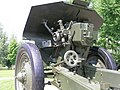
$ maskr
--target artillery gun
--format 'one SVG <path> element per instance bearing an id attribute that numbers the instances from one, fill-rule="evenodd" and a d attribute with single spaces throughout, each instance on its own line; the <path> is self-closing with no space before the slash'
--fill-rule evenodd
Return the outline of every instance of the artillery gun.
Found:
<path id="1" fill-rule="evenodd" d="M 34 41 L 34 44 L 29 42 L 22 44 L 18 51 L 17 57 L 16 58 L 15 81 L 15 89 L 18 90 L 46 90 L 47 86 L 54 86 L 59 90 L 120 90 L 120 73 L 115 69 L 117 69 L 116 64 L 113 59 L 109 52 L 108 52 L 104 49 L 100 47 L 94 46 L 94 42 L 97 40 L 98 30 L 101 25 L 102 25 L 103 21 L 102 19 L 95 11 L 88 8 L 88 3 L 81 1 L 74 0 L 72 4 L 70 4 L 63 2 L 58 2 L 47 4 L 35 6 L 32 6 L 27 22 L 24 29 L 23 36 L 25 40 Z M 52 89 L 51 87 L 48 89 Z"/>

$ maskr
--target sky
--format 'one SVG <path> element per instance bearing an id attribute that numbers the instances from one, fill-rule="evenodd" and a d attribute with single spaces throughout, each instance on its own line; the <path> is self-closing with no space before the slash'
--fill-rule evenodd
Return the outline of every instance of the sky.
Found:
<path id="1" fill-rule="evenodd" d="M 5 34 L 7 34 L 9 38 L 14 34 L 17 38 L 17 40 L 20 40 L 18 41 L 22 40 L 22 35 L 25 25 L 25 24 L 27 20 L 27 18 L 29 14 L 31 6 L 39 5 L 53 2 L 62 1 L 60 0 L 0 0 L 0 23 L 1 23 L 3 27 L 3 31 L 7 33 Z"/>

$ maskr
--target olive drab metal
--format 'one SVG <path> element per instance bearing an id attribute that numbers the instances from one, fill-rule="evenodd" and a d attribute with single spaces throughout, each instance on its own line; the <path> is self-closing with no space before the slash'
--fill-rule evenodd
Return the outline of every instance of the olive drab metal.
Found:
<path id="1" fill-rule="evenodd" d="M 88 9 L 89 3 L 79 0 L 75 0 L 71 3 L 67 3 L 62 1 L 58 2 L 41 5 L 36 6 L 32 6 L 23 33 L 23 39 L 29 41 L 26 43 L 22 44 L 18 51 L 16 59 L 15 80 L 15 89 L 18 90 L 120 90 L 120 74 L 117 70 L 116 64 L 111 55 L 108 51 L 100 47 L 94 45 L 94 43 L 97 39 L 98 34 L 98 30 L 103 22 L 102 18 L 97 14 L 97 12 L 89 8 Z M 34 41 L 34 44 L 29 42 Z"/>

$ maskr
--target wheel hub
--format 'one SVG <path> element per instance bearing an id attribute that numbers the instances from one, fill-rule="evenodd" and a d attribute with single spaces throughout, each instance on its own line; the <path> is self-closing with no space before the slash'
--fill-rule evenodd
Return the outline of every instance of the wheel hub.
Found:
<path id="1" fill-rule="evenodd" d="M 26 74 L 25 70 L 21 70 L 17 75 L 16 78 L 19 82 L 24 83 L 26 80 Z"/>
<path id="2" fill-rule="evenodd" d="M 29 59 L 29 58 L 24 57 L 23 59 L 22 57 L 22 62 L 20 64 L 21 69 L 20 67 L 19 70 L 19 71 L 16 75 L 17 87 L 21 88 L 19 89 L 22 90 L 26 90 L 26 88 L 30 90 L 32 90 L 32 72 L 31 65 Z"/>

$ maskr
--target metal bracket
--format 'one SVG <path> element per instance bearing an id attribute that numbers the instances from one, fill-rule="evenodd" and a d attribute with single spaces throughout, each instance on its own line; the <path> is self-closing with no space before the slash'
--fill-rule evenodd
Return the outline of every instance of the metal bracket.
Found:
<path id="1" fill-rule="evenodd" d="M 69 90 L 110 90 L 108 89 L 112 90 L 114 90 L 109 88 L 114 88 L 116 89 L 117 87 L 117 90 L 120 90 L 120 72 L 112 70 L 104 69 L 96 69 L 94 80 L 90 80 L 87 78 L 83 78 L 85 77 L 75 74 L 73 73 L 75 72 L 71 72 L 67 69 L 63 67 L 59 66 L 57 67 L 53 67 L 53 73 L 56 73 L 55 78 L 55 80 L 59 80 L 60 81 L 60 85 L 59 89 L 66 90 L 66 89 Z"/>
<path id="2" fill-rule="evenodd" d="M 79 75 L 75 74 L 72 72 L 71 72 L 67 69 L 63 67 L 53 67 L 53 69 L 52 69 L 55 74 L 56 72 L 55 79 L 56 80 L 60 80 L 60 85 L 59 89 L 66 90 L 100 90 L 100 84 L 96 82 L 97 83 L 92 82 L 94 83 L 90 83 L 89 80 Z"/>

